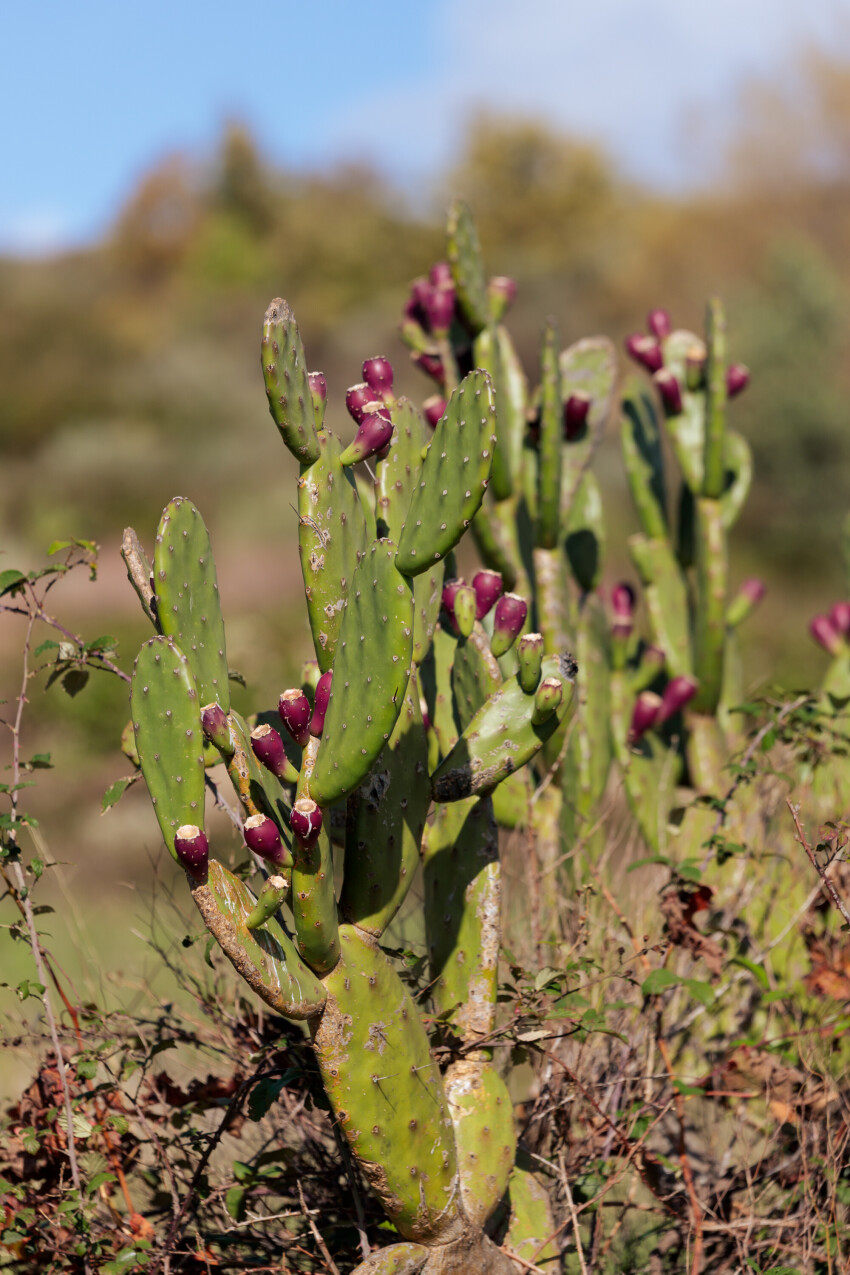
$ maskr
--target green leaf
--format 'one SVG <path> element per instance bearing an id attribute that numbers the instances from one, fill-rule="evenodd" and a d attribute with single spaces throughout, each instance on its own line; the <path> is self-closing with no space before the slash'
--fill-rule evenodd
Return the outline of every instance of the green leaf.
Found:
<path id="1" fill-rule="evenodd" d="M 26 579 L 22 572 L 15 569 L 8 569 L 0 573 L 0 596 L 13 592 L 21 588 Z"/>
<path id="2" fill-rule="evenodd" d="M 48 639 L 43 642 L 35 649 L 34 654 L 37 657 L 41 655 L 50 649 L 58 649 L 59 643 L 50 639 Z"/>
<path id="3" fill-rule="evenodd" d="M 540 991 L 549 984 L 561 978 L 560 971 L 551 967 L 545 967 L 539 971 L 534 981 L 534 987 L 535 991 Z"/>
<path id="4" fill-rule="evenodd" d="M 693 998 L 705 1006 L 710 1007 L 714 1002 L 715 997 L 713 988 L 709 983 L 695 979 L 685 979 L 683 982 L 684 986 L 688 989 Z"/>
<path id="5" fill-rule="evenodd" d="M 56 540 L 50 544 L 47 550 L 47 555 L 51 556 L 60 551 L 71 547 L 75 542 L 72 540 Z"/>
<path id="6" fill-rule="evenodd" d="M 118 640 L 110 635 L 106 634 L 99 637 L 85 644 L 84 651 L 95 653 L 101 651 L 108 651 L 114 649 L 118 644 Z"/>
<path id="7" fill-rule="evenodd" d="M 51 753 L 36 753 L 28 762 L 24 763 L 26 769 L 49 769 L 53 767 L 51 759 Z"/>
<path id="8" fill-rule="evenodd" d="M 104 794 L 102 798 L 101 809 L 101 814 L 105 813 L 117 803 L 127 789 L 135 783 L 142 776 L 140 771 L 131 776 L 121 778 L 111 785 Z"/>
<path id="9" fill-rule="evenodd" d="M 233 1162 L 232 1169 L 235 1178 L 239 1183 L 249 1181 L 254 1175 L 253 1168 L 244 1162 L 237 1160 Z"/>
<path id="10" fill-rule="evenodd" d="M 657 855 L 655 856 L 649 856 L 641 858 L 633 862 L 627 869 L 627 874 L 643 866 L 651 864 L 661 864 L 669 867 L 670 860 L 665 856 Z"/>
<path id="11" fill-rule="evenodd" d="M 760 965 L 742 956 L 737 956 L 731 959 L 730 964 L 738 966 L 747 970 L 754 976 L 760 985 L 766 992 L 770 992 L 770 985 L 768 976 L 762 965 Z"/>
<path id="12" fill-rule="evenodd" d="M 705 1093 L 700 1087 L 692 1086 L 681 1080 L 674 1078 L 672 1083 L 677 1092 L 686 1096 L 701 1096 Z"/>
<path id="13" fill-rule="evenodd" d="M 83 669 L 72 669 L 67 672 L 62 680 L 63 688 L 70 697 L 75 697 L 85 686 L 89 679 L 89 673 Z"/>
<path id="14" fill-rule="evenodd" d="M 90 1195 L 94 1193 L 102 1185 L 107 1182 L 113 1182 L 117 1180 L 114 1174 L 107 1171 L 98 1173 L 91 1178 L 86 1187 L 86 1193 Z"/>
<path id="15" fill-rule="evenodd" d="M 644 997 L 658 994 L 671 986 L 678 985 L 681 981 L 678 975 L 665 968 L 659 968 L 651 972 L 641 986 L 641 990 Z"/>
<path id="16" fill-rule="evenodd" d="M 703 874 L 697 860 L 691 859 L 686 859 L 676 866 L 676 873 L 682 880 L 697 881 L 701 880 Z"/>
<path id="17" fill-rule="evenodd" d="M 44 863 L 40 858 L 36 857 L 31 860 L 29 867 L 36 879 L 38 879 L 42 876 L 44 869 Z"/>
<path id="18" fill-rule="evenodd" d="M 76 1071 L 79 1078 L 86 1079 L 93 1079 L 96 1074 L 97 1068 L 97 1060 L 91 1057 L 82 1057 L 76 1063 Z"/>
<path id="19" fill-rule="evenodd" d="M 256 1122 L 262 1119 L 279 1096 L 281 1091 L 285 1086 L 285 1079 L 279 1078 L 263 1077 L 252 1089 L 248 1101 L 248 1113 L 251 1120 Z"/>
<path id="20" fill-rule="evenodd" d="M 245 1206 L 246 1188 L 239 1186 L 233 1186 L 227 1192 L 225 1198 L 225 1206 L 228 1213 L 234 1221 L 240 1221 L 244 1218 Z"/>

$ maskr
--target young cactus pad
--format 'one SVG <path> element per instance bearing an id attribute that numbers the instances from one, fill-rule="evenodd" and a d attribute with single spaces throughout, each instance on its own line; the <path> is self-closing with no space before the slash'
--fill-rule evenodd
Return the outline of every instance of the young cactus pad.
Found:
<path id="1" fill-rule="evenodd" d="M 174 843 L 176 831 L 182 825 L 195 825 L 202 829 L 204 816 L 204 782 L 203 737 L 198 696 L 189 662 L 173 641 L 165 636 L 156 636 L 143 645 L 135 662 L 131 694 L 131 707 L 137 754 L 165 843 L 174 858 L 178 858 Z"/>
<path id="2" fill-rule="evenodd" d="M 543 678 L 559 678 L 564 684 L 563 698 L 551 715 L 540 725 L 532 725 L 535 708 L 535 697 L 524 693 L 517 677 L 510 678 L 501 690 L 490 697 L 475 715 L 451 751 L 432 775 L 432 793 L 436 801 L 456 801 L 475 794 L 482 796 L 491 792 L 502 780 L 532 759 L 563 721 L 571 703 L 577 666 L 570 655 L 544 658 L 541 671 Z"/>
<path id="3" fill-rule="evenodd" d="M 189 500 L 178 496 L 166 506 L 157 531 L 154 558 L 154 576 L 157 612 L 162 633 L 173 638 L 180 646 L 191 664 L 201 704 L 218 703 L 225 713 L 230 709 L 230 697 L 224 626 L 221 613 L 215 563 L 207 529 L 199 512 Z"/>

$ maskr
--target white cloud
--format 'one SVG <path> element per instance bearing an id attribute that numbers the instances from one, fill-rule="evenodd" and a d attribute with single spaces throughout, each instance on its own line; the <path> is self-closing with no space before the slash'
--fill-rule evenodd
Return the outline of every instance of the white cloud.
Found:
<path id="1" fill-rule="evenodd" d="M 730 116 L 736 86 L 747 76 L 769 72 L 807 42 L 850 47 L 850 22 L 842 0 L 591 0 L 443 0 L 432 9 L 439 60 L 421 75 L 411 75 L 408 92 L 373 93 L 352 104 L 334 128 L 335 152 L 378 153 L 392 170 L 408 176 L 436 166 L 451 154 L 466 117 L 476 108 L 537 115 L 564 129 L 605 142 L 634 173 L 675 185 L 696 175 L 687 169 L 687 131 L 702 113 L 710 122 Z"/>
<path id="2" fill-rule="evenodd" d="M 0 252 L 18 256 L 38 256 L 48 254 L 67 246 L 70 237 L 67 220 L 60 209 L 37 206 L 25 209 L 10 216 L 4 216 L 0 209 Z"/>

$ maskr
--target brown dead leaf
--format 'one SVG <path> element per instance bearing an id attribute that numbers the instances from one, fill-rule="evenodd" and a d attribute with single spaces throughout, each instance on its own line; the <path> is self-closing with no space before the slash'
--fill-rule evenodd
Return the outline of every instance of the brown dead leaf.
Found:
<path id="1" fill-rule="evenodd" d="M 724 955 L 720 945 L 700 932 L 692 921 L 696 913 L 709 907 L 713 892 L 707 884 L 694 887 L 684 886 L 666 891 L 662 897 L 660 906 L 665 919 L 665 933 L 672 943 L 689 951 L 697 958 L 703 959 L 712 975 L 719 977 L 724 965 Z"/>

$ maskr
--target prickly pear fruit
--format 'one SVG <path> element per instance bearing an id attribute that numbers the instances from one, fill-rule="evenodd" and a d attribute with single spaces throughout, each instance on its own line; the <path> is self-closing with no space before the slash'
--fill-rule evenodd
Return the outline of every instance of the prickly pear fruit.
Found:
<path id="1" fill-rule="evenodd" d="M 321 810 L 312 799 L 302 797 L 295 801 L 291 814 L 291 827 L 297 845 L 302 849 L 310 849 L 317 841 L 322 827 L 323 819 Z"/>
<path id="2" fill-rule="evenodd" d="M 286 729 L 294 741 L 302 748 L 306 747 L 310 737 L 310 724 L 312 712 L 309 700 L 301 688 L 293 688 L 284 691 L 280 696 L 278 708 L 279 714 Z"/>
<path id="3" fill-rule="evenodd" d="M 289 858 L 283 846 L 279 831 L 274 821 L 264 814 L 256 814 L 247 819 L 243 827 L 243 833 L 249 849 L 259 856 L 278 866 L 283 866 Z"/>
<path id="4" fill-rule="evenodd" d="M 385 356 L 374 356 L 365 360 L 362 366 L 362 375 L 366 384 L 385 401 L 392 401 L 394 375 L 391 363 Z"/>
<path id="5" fill-rule="evenodd" d="M 526 621 L 527 613 L 527 605 L 524 599 L 513 593 L 502 594 L 498 600 L 494 615 L 493 635 L 491 641 L 491 651 L 496 658 L 500 658 L 511 648 Z"/>
<path id="6" fill-rule="evenodd" d="M 272 875 L 265 882 L 257 899 L 255 907 L 245 920 L 245 924 L 248 931 L 258 929 L 274 916 L 285 902 L 289 887 L 285 878 L 280 875 Z"/>
<path id="7" fill-rule="evenodd" d="M 518 673 L 518 680 L 524 692 L 529 695 L 534 694 L 539 684 L 544 650 L 544 639 L 541 633 L 530 633 L 522 636 L 517 645 Z"/>
<path id="8" fill-rule="evenodd" d="M 472 579 L 472 587 L 475 591 L 476 601 L 476 607 L 475 618 L 480 621 L 487 615 L 504 592 L 504 585 L 501 573 L 485 569 L 478 572 Z"/>
<path id="9" fill-rule="evenodd" d="M 330 700 L 333 675 L 332 669 L 322 674 L 316 685 L 313 708 L 309 730 L 310 734 L 316 738 L 321 738 L 324 728 L 325 718 Z"/>
<path id="10" fill-rule="evenodd" d="M 274 728 L 267 724 L 262 724 L 252 731 L 250 737 L 252 751 L 259 761 L 263 765 L 282 782 L 297 783 L 298 773 L 286 755 L 281 735 Z"/>
<path id="11" fill-rule="evenodd" d="M 179 861 L 195 881 L 202 881 L 206 876 L 209 858 L 208 841 L 206 835 L 196 824 L 181 825 L 176 832 L 174 840 L 176 855 Z"/>
<path id="12" fill-rule="evenodd" d="M 558 677 L 548 677 L 542 680 L 535 693 L 535 701 L 531 721 L 533 726 L 540 726 L 549 719 L 559 706 L 563 698 L 564 688 L 562 680 Z"/>
<path id="13" fill-rule="evenodd" d="M 380 452 L 390 443 L 393 432 L 393 420 L 384 405 L 373 410 L 365 409 L 362 415 L 355 438 L 340 455 L 340 464 L 346 468 L 366 460 Z"/>

